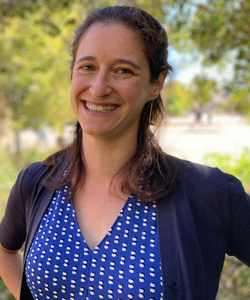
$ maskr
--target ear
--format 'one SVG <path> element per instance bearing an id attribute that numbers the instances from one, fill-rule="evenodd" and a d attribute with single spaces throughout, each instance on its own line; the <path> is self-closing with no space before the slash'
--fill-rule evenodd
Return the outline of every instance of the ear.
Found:
<path id="1" fill-rule="evenodd" d="M 153 87 L 151 95 L 149 100 L 153 100 L 157 98 L 159 95 L 162 89 L 163 89 L 164 83 L 168 73 L 167 71 L 162 71 L 164 72 L 161 72 L 157 80 L 153 85 Z"/>

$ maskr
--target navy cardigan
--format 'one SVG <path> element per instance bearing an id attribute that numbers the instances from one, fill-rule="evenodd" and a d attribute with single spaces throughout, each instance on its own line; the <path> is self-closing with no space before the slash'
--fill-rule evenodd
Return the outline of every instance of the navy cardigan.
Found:
<path id="1" fill-rule="evenodd" d="M 172 192 L 157 202 L 157 210 L 158 230 L 163 279 L 164 300 L 212 300 L 216 298 L 221 271 L 226 253 L 235 256 L 250 267 L 250 198 L 245 192 L 239 180 L 232 176 L 224 173 L 217 169 L 183 161 L 176 160 L 185 167 L 182 177 Z M 15 184 L 12 189 L 3 219 L 0 225 L 0 242 L 4 248 L 11 250 L 18 250 L 25 241 L 24 262 L 36 231 L 42 217 L 55 191 L 46 189 L 41 182 L 47 173 L 47 167 L 38 162 L 31 165 L 20 173 Z M 24 270 L 21 291 L 21 300 L 33 299 L 27 285 Z"/>

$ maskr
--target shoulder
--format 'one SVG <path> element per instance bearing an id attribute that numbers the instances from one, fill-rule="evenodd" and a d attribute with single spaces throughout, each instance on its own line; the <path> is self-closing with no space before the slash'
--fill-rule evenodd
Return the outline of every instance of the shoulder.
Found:
<path id="1" fill-rule="evenodd" d="M 168 160 L 169 160 L 175 165 L 178 170 L 178 176 L 181 184 L 194 185 L 198 187 L 200 185 L 204 185 L 208 186 L 209 184 L 213 184 L 217 182 L 220 180 L 224 181 L 227 177 L 220 169 L 200 164 L 185 160 L 172 156 L 168 156 Z"/>
<path id="2" fill-rule="evenodd" d="M 26 168 L 21 171 L 18 176 L 19 177 L 25 180 L 29 180 L 34 181 L 40 178 L 42 174 L 48 170 L 48 167 L 46 166 L 41 162 L 34 162 Z"/>
<path id="3" fill-rule="evenodd" d="M 187 185 L 192 186 L 203 187 L 209 188 L 213 187 L 214 188 L 219 188 L 221 191 L 224 187 L 228 190 L 233 188 L 242 187 L 240 180 L 234 176 L 226 173 L 222 171 L 218 168 L 200 164 L 172 157 L 173 161 L 178 165 L 182 175 L 181 178 Z"/>
<path id="4" fill-rule="evenodd" d="M 18 193 L 19 197 L 21 197 L 25 202 L 29 199 L 34 199 L 34 196 L 37 194 L 38 190 L 45 188 L 44 183 L 48 176 L 56 176 L 57 172 L 61 172 L 65 163 L 65 156 L 62 155 L 58 158 L 55 165 L 48 163 L 48 157 L 45 161 L 35 162 L 30 165 L 26 168 L 21 171 L 18 176 L 12 192 Z M 57 157 L 57 153 L 51 156 Z"/>
<path id="5" fill-rule="evenodd" d="M 171 210 L 172 215 L 183 232 L 193 228 L 197 235 L 203 249 L 204 256 L 209 252 L 208 258 L 215 253 L 213 249 L 224 249 L 230 255 L 234 255 L 249 266 L 250 264 L 250 244 L 249 240 L 250 224 L 250 197 L 245 191 L 240 181 L 232 175 L 223 172 L 219 169 L 174 158 L 175 163 L 179 165 L 182 172 L 182 176 L 177 186 L 169 196 L 165 197 L 165 201 L 160 202 L 158 211 L 161 214 L 164 225 L 166 218 L 163 216 Z"/>
<path id="6" fill-rule="evenodd" d="M 172 157 L 173 161 L 177 164 L 181 174 L 179 183 L 176 188 L 180 190 L 186 194 L 191 202 L 195 202 L 202 203 L 209 202 L 210 204 L 217 203 L 221 204 L 230 205 L 234 202 L 238 202 L 240 198 L 244 199 L 249 197 L 246 193 L 239 179 L 234 176 L 230 174 L 225 173 L 218 168 L 216 168 Z"/>
<path id="7" fill-rule="evenodd" d="M 37 162 L 33 163 L 25 169 L 22 170 L 19 174 L 17 178 L 16 185 L 17 188 L 28 194 L 31 194 L 34 187 L 36 185 L 40 182 L 41 182 L 48 172 L 48 167 L 47 167 L 41 162 Z"/>
<path id="8" fill-rule="evenodd" d="M 240 180 L 233 175 L 222 172 L 219 168 L 215 168 L 191 162 L 181 161 L 186 167 L 183 174 L 179 187 L 186 196 L 193 210 L 202 211 L 207 214 L 212 211 L 212 212 L 222 216 L 228 224 L 236 223 L 234 220 L 238 221 L 246 219 L 245 223 L 249 228 L 250 220 L 250 196 L 245 191 Z"/>
<path id="9" fill-rule="evenodd" d="M 21 171 L 18 176 L 16 182 L 12 188 L 9 196 L 4 216 L 1 222 L 0 227 L 1 244 L 7 249 L 11 250 L 15 250 L 20 249 L 25 239 L 26 233 L 26 225 L 29 220 L 32 211 L 33 199 L 35 194 L 39 187 L 39 183 L 41 182 L 42 175 L 46 171 L 46 167 L 40 162 L 36 162 L 38 163 L 34 163 L 27 168 Z"/>
<path id="10" fill-rule="evenodd" d="M 22 170 L 18 175 L 15 183 L 11 190 L 8 201 L 7 206 L 11 210 L 19 211 L 20 214 L 26 215 L 26 219 L 31 211 L 33 201 L 38 190 L 43 189 L 43 180 L 48 172 L 48 168 L 41 162 L 33 163 L 25 169 Z"/>
<path id="11" fill-rule="evenodd" d="M 41 162 L 35 162 L 28 166 L 26 169 L 22 170 L 18 176 L 17 183 L 21 182 L 24 188 L 28 188 L 31 189 L 36 185 L 40 183 L 43 185 L 43 184 L 45 180 L 49 175 L 54 176 L 59 172 L 62 172 L 69 161 L 69 156 L 66 155 L 66 149 L 57 152 L 53 154 Z"/>
<path id="12" fill-rule="evenodd" d="M 240 180 L 234 176 L 223 172 L 219 169 L 192 163 L 191 166 L 186 172 L 183 178 L 186 192 L 195 220 L 199 220 L 199 224 L 210 224 L 212 219 L 214 224 L 209 226 L 219 225 L 215 228 L 220 229 L 224 228 L 228 241 L 227 246 L 227 254 L 235 256 L 249 266 L 250 266 L 250 244 L 249 240 L 250 224 L 250 197 L 245 191 Z M 219 234 L 220 231 L 215 231 Z"/>

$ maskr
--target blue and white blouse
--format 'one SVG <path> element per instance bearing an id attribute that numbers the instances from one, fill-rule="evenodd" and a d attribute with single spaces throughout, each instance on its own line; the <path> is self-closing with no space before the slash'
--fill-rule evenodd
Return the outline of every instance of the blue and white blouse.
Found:
<path id="1" fill-rule="evenodd" d="M 158 300 L 163 299 L 163 292 L 157 230 L 156 207 L 155 203 L 142 203 L 134 198 L 129 197 L 113 225 L 99 245 L 92 250 L 88 246 L 83 237 L 77 222 L 72 200 L 65 201 L 68 193 L 69 186 L 64 186 L 55 192 L 54 196 L 47 210 L 42 219 L 35 235 L 26 260 L 25 270 L 27 283 L 34 299 L 86 300 L 109 299 L 120 300 L 137 299 Z"/>

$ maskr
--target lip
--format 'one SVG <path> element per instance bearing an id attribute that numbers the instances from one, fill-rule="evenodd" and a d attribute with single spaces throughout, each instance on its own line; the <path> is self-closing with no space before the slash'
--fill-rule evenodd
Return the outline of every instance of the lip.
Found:
<path id="1" fill-rule="evenodd" d="M 114 113 L 119 107 L 119 105 L 113 103 L 101 102 L 95 102 L 91 101 L 81 100 L 84 110 L 85 111 L 90 114 L 95 115 L 108 116 Z M 87 102 L 93 105 L 102 106 L 111 106 L 115 105 L 116 107 L 113 111 L 109 112 L 105 112 L 91 111 L 86 107 L 86 102 Z"/>

